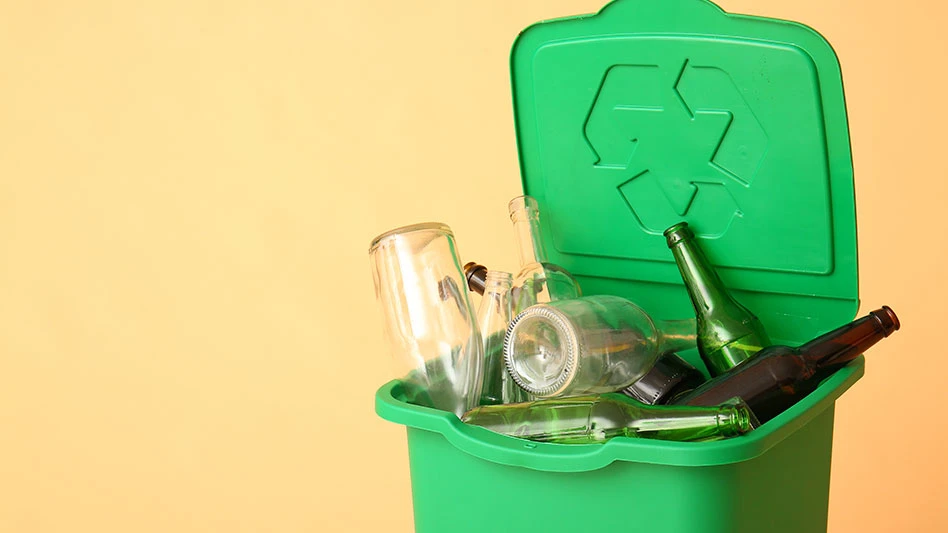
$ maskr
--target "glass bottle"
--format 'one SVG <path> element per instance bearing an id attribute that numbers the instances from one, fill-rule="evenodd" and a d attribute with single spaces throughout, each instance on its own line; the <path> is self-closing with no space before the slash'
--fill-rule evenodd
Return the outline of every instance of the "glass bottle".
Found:
<path id="1" fill-rule="evenodd" d="M 483 296 L 477 314 L 477 322 L 481 333 L 485 356 L 484 365 L 484 378 L 479 406 L 521 402 L 527 399 L 525 394 L 507 372 L 504 365 L 503 354 L 504 339 L 510 318 L 510 305 L 509 296 L 512 283 L 512 275 L 506 272 L 496 271 L 487 271 L 484 281 Z"/>
<path id="2" fill-rule="evenodd" d="M 505 361 L 508 371 L 520 387 L 539 398 L 614 392 L 629 386 L 648 372 L 661 354 L 695 347 L 695 323 L 693 319 L 678 321 L 656 321 L 632 302 L 616 296 L 598 295 L 531 306 L 512 320 L 507 332 L 505 347 Z"/>
<path id="3" fill-rule="evenodd" d="M 673 398 L 696 388 L 706 381 L 705 376 L 693 366 L 674 352 L 669 352 L 662 355 L 648 372 L 641 378 L 620 392 L 625 395 L 650 405 L 666 404 Z"/>
<path id="4" fill-rule="evenodd" d="M 488 269 L 486 267 L 475 262 L 469 262 L 464 265 L 463 270 L 466 281 L 467 281 L 468 289 L 480 295 L 484 294 L 487 282 Z"/>
<path id="5" fill-rule="evenodd" d="M 397 365 L 398 373 L 409 396 L 415 403 L 453 412 L 459 416 L 477 404 L 481 394 L 483 359 L 481 340 L 465 283 L 454 235 L 448 226 L 440 223 L 421 223 L 395 229 L 377 236 L 370 244 L 369 256 L 376 295 L 387 345 Z"/>
<path id="6" fill-rule="evenodd" d="M 524 195 L 512 199 L 508 206 L 510 217 L 513 223 L 518 243 L 521 269 L 513 280 L 512 297 L 513 313 L 517 314 L 531 305 L 565 299 L 577 298 L 581 296 L 581 291 L 578 283 L 572 275 L 562 267 L 548 262 L 541 235 L 538 202 L 532 197 Z"/>
<path id="7" fill-rule="evenodd" d="M 900 322 L 891 308 L 884 306 L 868 315 L 816 338 L 797 348 L 782 346 L 770 346 L 760 351 L 752 359 L 709 381 L 692 391 L 674 400 L 676 405 L 701 406 L 715 405 L 724 399 L 738 396 L 745 400 L 762 422 L 772 419 L 818 387 L 821 381 L 881 340 L 900 328 Z"/>
<path id="8" fill-rule="evenodd" d="M 770 340 L 758 318 L 731 296 L 697 242 L 693 233 L 686 222 L 681 222 L 667 229 L 664 233 L 668 246 L 672 251 L 681 275 L 694 307 L 697 319 L 698 350 L 712 377 L 724 372 L 748 359 L 763 347 L 771 344 Z"/>
<path id="9" fill-rule="evenodd" d="M 570 444 L 590 444 L 601 443 L 617 436 L 682 441 L 706 440 L 740 435 L 755 427 L 754 416 L 741 401 L 714 407 L 649 406 L 619 395 L 603 395 L 550 399 L 518 404 L 476 407 L 460 418 L 466 423 L 482 427 L 501 434 L 543 442 Z"/>
<path id="10" fill-rule="evenodd" d="M 706 380 L 705 376 L 698 370 L 674 352 L 669 352 L 662 355 L 645 375 L 621 392 L 626 395 L 648 405 L 666 404 L 669 399 L 695 388 Z M 488 269 L 482 265 L 474 262 L 468 262 L 463 268 L 470 290 L 483 295 L 485 286 Z M 518 388 L 524 397 L 530 395 Z M 693 330 L 691 336 L 695 336 Z"/>

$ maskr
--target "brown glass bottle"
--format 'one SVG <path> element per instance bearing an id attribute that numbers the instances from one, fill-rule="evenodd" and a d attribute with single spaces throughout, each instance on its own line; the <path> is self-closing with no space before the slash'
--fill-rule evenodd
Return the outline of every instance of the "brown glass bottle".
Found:
<path id="1" fill-rule="evenodd" d="M 762 423 L 775 417 L 817 388 L 820 382 L 882 339 L 899 329 L 900 323 L 895 313 L 886 305 L 868 315 L 816 338 L 797 348 L 785 346 L 771 346 L 763 349 L 748 361 L 714 378 L 692 391 L 672 400 L 675 405 L 712 406 L 734 397 L 742 397 Z"/>

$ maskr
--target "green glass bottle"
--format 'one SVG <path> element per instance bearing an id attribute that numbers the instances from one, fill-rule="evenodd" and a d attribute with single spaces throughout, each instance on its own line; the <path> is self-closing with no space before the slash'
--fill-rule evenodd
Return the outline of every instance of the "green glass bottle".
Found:
<path id="1" fill-rule="evenodd" d="M 735 399 L 714 407 L 651 406 L 617 394 L 606 394 L 541 400 L 525 403 L 477 407 L 464 414 L 461 419 L 466 423 L 478 426 L 503 434 L 536 441 L 566 444 L 594 444 L 604 442 L 615 436 L 681 441 L 709 440 L 740 435 L 756 427 L 756 417 L 742 401 Z"/>
<path id="2" fill-rule="evenodd" d="M 771 344 L 770 340 L 758 318 L 731 296 L 698 244 L 693 233 L 685 221 L 667 229 L 664 233 L 668 246 L 672 251 L 681 275 L 694 307 L 697 320 L 697 343 L 700 354 L 711 376 L 717 376 L 747 360 L 762 348 Z"/>

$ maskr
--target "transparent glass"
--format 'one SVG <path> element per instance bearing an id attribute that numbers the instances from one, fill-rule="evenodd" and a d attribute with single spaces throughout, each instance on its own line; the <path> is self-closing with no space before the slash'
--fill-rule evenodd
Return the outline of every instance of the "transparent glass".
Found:
<path id="1" fill-rule="evenodd" d="M 464 414 L 462 420 L 466 423 L 483 427 L 498 433 L 537 441 L 567 444 L 590 444 L 601 443 L 617 436 L 682 441 L 710 440 L 740 435 L 756 427 L 754 415 L 740 400 L 734 399 L 723 405 L 712 407 L 652 406 L 613 395 L 550 399 L 518 404 L 478 407 Z"/>
<path id="2" fill-rule="evenodd" d="M 439 223 L 424 223 L 399 228 L 375 237 L 370 246 L 369 253 L 377 300 L 380 306 L 386 340 L 410 399 L 414 403 L 461 414 L 477 404 L 481 389 L 483 365 L 483 353 L 480 336 L 466 288 L 454 236 L 449 227 Z"/>
<path id="3" fill-rule="evenodd" d="M 695 347 L 695 320 L 656 321 L 632 302 L 616 296 L 598 295 L 578 299 L 557 301 L 533 306 L 520 313 L 509 325 L 505 346 L 505 361 L 508 371 L 520 387 L 539 398 L 613 392 L 625 388 L 645 375 L 663 353 Z"/>
<path id="4" fill-rule="evenodd" d="M 565 299 L 577 298 L 581 296 L 581 291 L 578 283 L 572 275 L 565 269 L 548 261 L 541 236 L 539 208 L 536 200 L 532 197 L 524 195 L 511 200 L 508 207 L 517 238 L 521 269 L 514 279 L 512 291 L 512 307 L 514 313 L 519 313 L 531 305 Z"/>
<path id="5" fill-rule="evenodd" d="M 512 283 L 511 273 L 489 270 L 486 275 L 483 285 L 483 297 L 478 309 L 477 320 L 481 334 L 484 351 L 484 377 L 480 405 L 490 405 L 522 402 L 528 399 L 526 394 L 506 371 L 503 358 L 503 347 L 506 329 L 510 320 L 510 291 Z"/>

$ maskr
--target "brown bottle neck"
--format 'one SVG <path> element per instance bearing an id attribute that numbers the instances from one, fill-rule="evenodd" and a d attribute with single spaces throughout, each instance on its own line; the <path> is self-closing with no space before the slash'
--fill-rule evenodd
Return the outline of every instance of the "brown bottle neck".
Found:
<path id="1" fill-rule="evenodd" d="M 814 339 L 799 347 L 796 352 L 804 356 L 808 362 L 818 368 L 824 368 L 830 366 L 842 366 L 858 356 L 882 339 L 888 336 L 900 327 L 899 319 L 889 307 L 883 307 L 865 316 Z"/>

